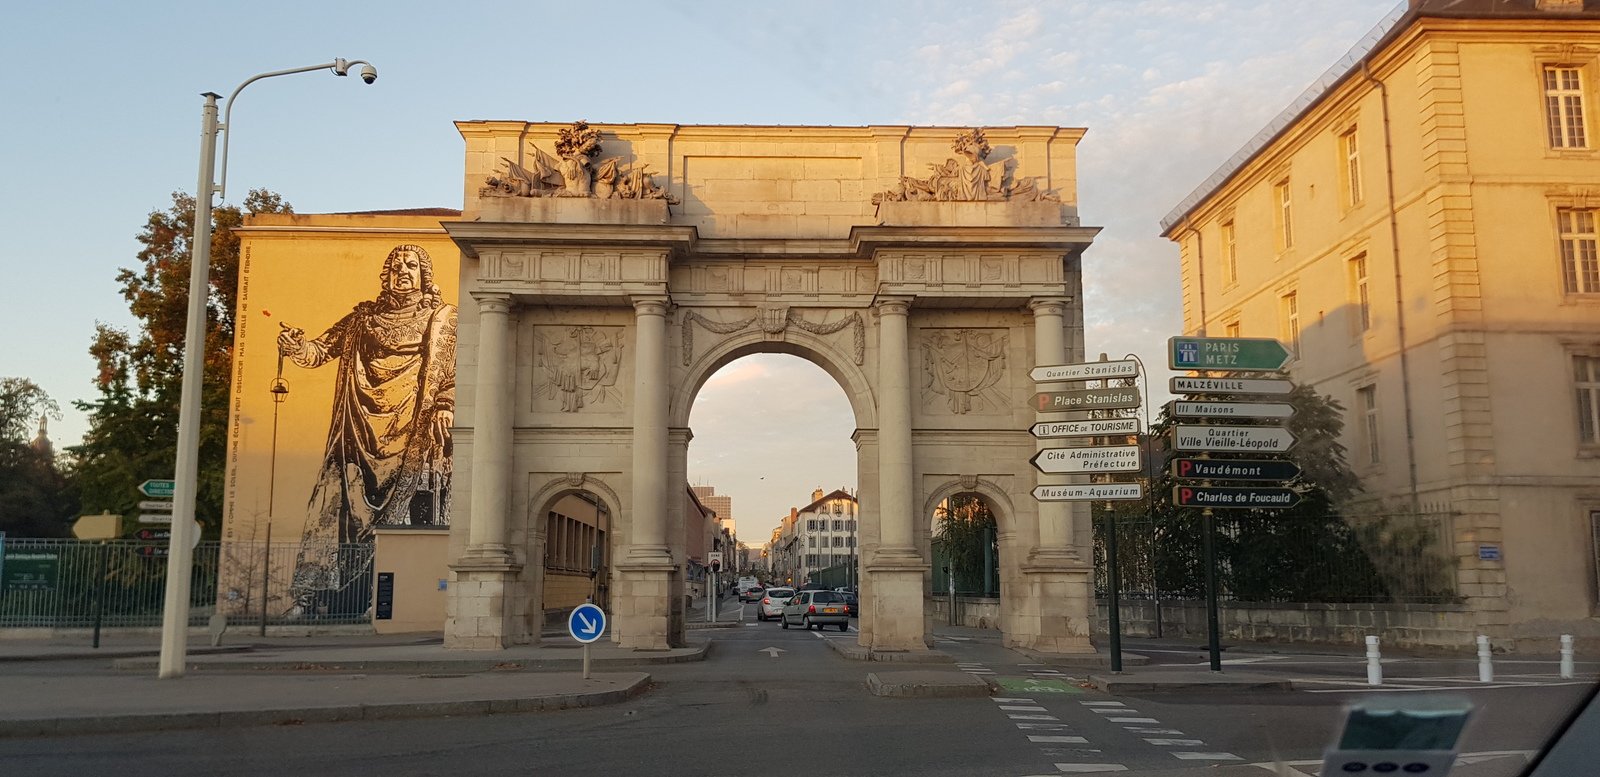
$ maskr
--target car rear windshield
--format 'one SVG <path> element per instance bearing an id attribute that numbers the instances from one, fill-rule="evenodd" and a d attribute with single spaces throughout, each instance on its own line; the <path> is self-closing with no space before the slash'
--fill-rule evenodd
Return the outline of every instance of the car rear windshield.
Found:
<path id="1" fill-rule="evenodd" d="M 838 603 L 846 601 L 842 595 L 831 591 L 814 592 L 812 599 L 813 603 Z"/>
<path id="2" fill-rule="evenodd" d="M 766 594 L 769 598 L 784 597 L 790 597 L 794 593 L 792 589 L 778 588 L 773 588 L 771 589 L 767 589 Z"/>

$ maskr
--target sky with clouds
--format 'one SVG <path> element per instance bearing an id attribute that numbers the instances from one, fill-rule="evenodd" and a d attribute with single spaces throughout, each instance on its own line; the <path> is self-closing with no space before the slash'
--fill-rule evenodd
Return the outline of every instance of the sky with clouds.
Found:
<path id="1" fill-rule="evenodd" d="M 9 9 L 0 37 L 0 229 L 5 302 L 0 309 L 0 375 L 33 378 L 67 408 L 53 436 L 70 445 L 87 426 L 70 402 L 93 397 L 88 345 L 97 320 L 126 327 L 131 321 L 113 280 L 118 268 L 132 265 L 145 215 L 195 185 L 200 91 L 228 92 L 251 74 L 347 58 L 371 59 L 381 71 L 375 86 L 316 72 L 257 83 L 237 103 L 230 173 L 233 202 L 254 186 L 281 192 L 301 213 L 460 205 L 460 140 L 450 121 L 461 119 L 819 125 L 906 124 L 977 125 L 1051 124 L 1089 128 L 1079 150 L 1082 223 L 1105 227 L 1085 258 L 1088 351 L 1156 357 L 1181 322 L 1176 249 L 1158 235 L 1157 221 L 1393 8 L 1395 0 L 1080 0 L 996 2 L 855 2 L 519 3 L 121 3 L 62 1 Z M 744 540 L 758 539 L 790 506 L 804 505 L 813 487 L 855 486 L 851 418 L 843 392 L 817 368 L 791 357 L 765 356 L 738 361 L 707 383 L 695 406 L 691 479 L 734 495 Z"/>

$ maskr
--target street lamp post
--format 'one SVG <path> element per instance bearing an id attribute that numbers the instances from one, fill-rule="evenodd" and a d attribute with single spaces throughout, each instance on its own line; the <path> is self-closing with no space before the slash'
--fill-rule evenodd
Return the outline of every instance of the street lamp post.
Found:
<path id="1" fill-rule="evenodd" d="M 172 525 L 163 614 L 162 639 L 158 673 L 161 678 L 182 677 L 185 667 L 193 557 L 195 507 L 209 279 L 213 197 L 215 192 L 225 195 L 227 148 L 225 139 L 221 183 L 213 185 L 218 129 L 231 136 L 231 108 L 240 91 L 254 81 L 270 77 L 327 69 L 339 76 L 347 76 L 352 65 L 361 64 L 360 78 L 367 84 L 375 82 L 378 73 L 370 63 L 337 59 L 329 63 L 256 75 L 240 84 L 227 100 L 228 121 L 218 124 L 218 94 L 204 93 L 199 173 L 196 191 L 183 376 L 180 403 Z"/>

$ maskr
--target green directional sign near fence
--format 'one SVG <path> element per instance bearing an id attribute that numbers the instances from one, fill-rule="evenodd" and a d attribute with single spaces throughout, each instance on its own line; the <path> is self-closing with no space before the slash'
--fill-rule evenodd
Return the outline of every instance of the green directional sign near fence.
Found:
<path id="1" fill-rule="evenodd" d="M 175 490 L 175 481 L 168 479 L 152 479 L 142 482 L 137 489 L 145 496 L 156 498 L 170 498 L 174 496 Z"/>
<path id="2" fill-rule="evenodd" d="M 1223 370 L 1272 371 L 1280 369 L 1292 356 L 1292 352 L 1278 340 L 1269 338 L 1230 338 L 1174 337 L 1169 339 L 1169 368 L 1179 370 Z"/>

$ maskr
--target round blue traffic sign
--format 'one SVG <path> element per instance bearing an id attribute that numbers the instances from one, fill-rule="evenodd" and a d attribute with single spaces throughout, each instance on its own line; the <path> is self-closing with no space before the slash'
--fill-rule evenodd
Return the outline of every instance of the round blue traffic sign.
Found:
<path id="1" fill-rule="evenodd" d="M 591 643 L 598 640 L 604 634 L 606 623 L 606 615 L 600 607 L 591 603 L 583 603 L 573 610 L 569 617 L 569 632 L 574 639 L 582 643 Z"/>

